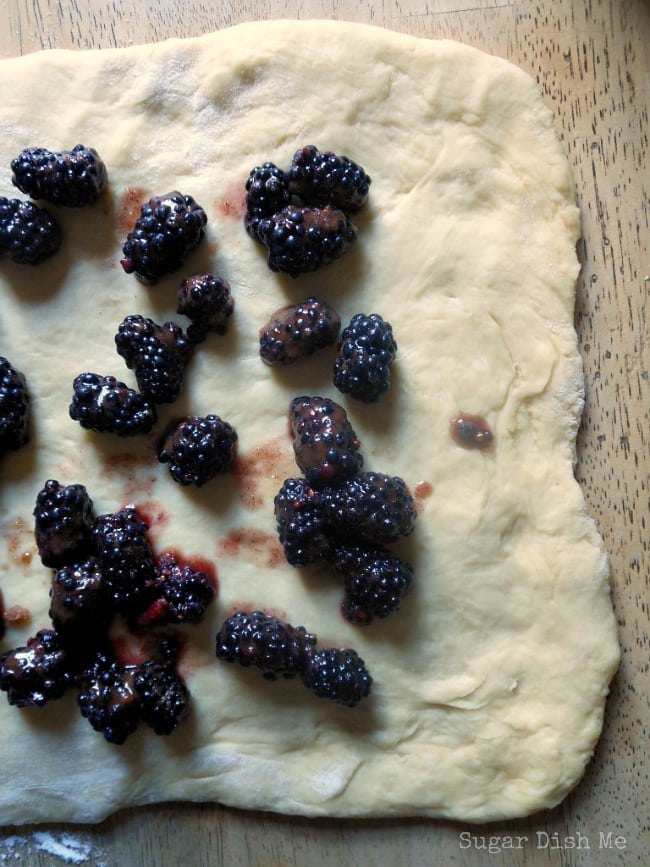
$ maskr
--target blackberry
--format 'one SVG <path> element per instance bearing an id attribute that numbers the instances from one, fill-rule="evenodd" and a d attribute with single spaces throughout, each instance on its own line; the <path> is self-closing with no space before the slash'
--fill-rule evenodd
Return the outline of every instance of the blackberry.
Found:
<path id="1" fill-rule="evenodd" d="M 290 478 L 285 480 L 274 500 L 274 511 L 278 533 L 288 563 L 293 566 L 305 565 L 330 556 L 331 543 L 325 531 L 325 523 L 324 512 L 320 494 L 312 488 L 304 478 Z"/>
<path id="2" fill-rule="evenodd" d="M 157 564 L 156 598 L 151 604 L 138 618 L 138 625 L 193 623 L 199 622 L 215 595 L 214 587 L 208 576 L 204 572 L 180 564 L 174 555 L 169 553 L 161 555 Z"/>
<path id="3" fill-rule="evenodd" d="M 173 733 L 180 721 L 188 715 L 190 697 L 187 687 L 179 674 L 170 667 L 148 660 L 134 671 L 133 688 L 139 704 L 140 714 L 143 721 L 152 728 L 157 735 L 167 735 Z"/>
<path id="4" fill-rule="evenodd" d="M 336 342 L 341 323 L 339 315 L 331 306 L 315 297 L 310 297 L 297 305 L 288 305 L 277 310 L 260 332 L 260 356 L 270 366 L 290 364 Z"/>
<path id="5" fill-rule="evenodd" d="M 397 344 L 393 336 L 392 327 L 377 314 L 356 314 L 342 333 L 334 366 L 333 384 L 341 391 L 365 403 L 376 402 L 387 391 L 390 384 L 390 369 L 397 351 Z"/>
<path id="6" fill-rule="evenodd" d="M 13 649 L 3 654 L 0 660 L 0 689 L 7 693 L 8 702 L 16 707 L 42 706 L 48 701 L 60 698 L 72 681 L 69 654 L 56 631 L 48 628 L 37 632 L 35 636 L 28 639 L 26 646 Z"/>
<path id="7" fill-rule="evenodd" d="M 55 218 L 47 211 L 39 207 L 32 202 L 0 197 L 0 258 L 6 254 L 17 264 L 37 265 L 52 255 L 59 249 L 61 242 L 61 230 Z"/>
<path id="8" fill-rule="evenodd" d="M 357 474 L 363 465 L 363 458 L 359 451 L 360 442 L 342 407 L 330 399 L 319 396 L 299 396 L 290 403 L 289 420 L 296 463 L 312 486 L 317 487 L 336 484 Z"/>
<path id="9" fill-rule="evenodd" d="M 290 205 L 261 222 L 258 232 L 268 251 L 268 265 L 272 271 L 286 273 L 293 277 L 315 270 L 337 259 L 347 252 L 356 238 L 356 230 L 345 213 L 328 205 L 321 207 L 294 206 Z"/>
<path id="10" fill-rule="evenodd" d="M 127 738 L 137 727 L 140 717 L 140 705 L 135 692 L 134 683 L 137 667 L 133 665 L 127 666 L 122 665 L 104 653 L 98 653 L 95 659 L 80 680 L 77 702 L 83 717 L 87 719 L 95 731 L 102 732 L 108 742 L 120 745 L 124 743 Z"/>
<path id="11" fill-rule="evenodd" d="M 374 617 L 384 618 L 399 608 L 402 597 L 411 584 L 414 570 L 409 564 L 380 547 L 366 547 L 358 545 L 336 547 L 333 560 L 335 570 L 343 581 L 346 595 L 344 600 L 343 609 L 346 619 L 356 623 L 369 623 Z"/>
<path id="12" fill-rule="evenodd" d="M 155 406 L 138 393 L 114 377 L 87 372 L 76 377 L 73 384 L 73 397 L 69 409 L 69 414 L 72 419 L 79 422 L 83 428 L 101 432 L 110 432 L 122 437 L 137 435 L 149 432 L 158 418 Z"/>
<path id="13" fill-rule="evenodd" d="M 93 536 L 96 552 L 100 562 L 106 586 L 113 603 L 122 611 L 130 613 L 143 611 L 155 596 L 156 569 L 153 553 L 147 536 L 148 526 L 139 516 L 135 508 L 127 507 L 115 513 L 100 515 L 95 521 L 93 528 Z"/>
<path id="14" fill-rule="evenodd" d="M 216 657 L 224 661 L 239 664 L 245 667 L 252 667 L 260 672 L 265 679 L 274 680 L 281 678 L 289 679 L 297 676 L 305 665 L 306 656 L 317 640 L 302 627 L 295 627 L 261 611 L 248 612 L 238 611 L 232 616 L 226 619 L 216 637 Z"/>
<path id="15" fill-rule="evenodd" d="M 72 562 L 89 550 L 92 539 L 92 527 L 94 519 L 92 501 L 85 487 L 80 484 L 73 484 L 63 487 L 57 480 L 49 479 L 37 495 L 33 514 L 35 521 L 35 539 L 41 560 L 45 566 L 57 568 Z"/>
<path id="16" fill-rule="evenodd" d="M 229 320 L 234 310 L 230 284 L 225 280 L 217 278 L 208 273 L 192 275 L 183 280 L 177 292 L 177 312 L 186 316 L 192 320 L 187 332 L 189 339 L 195 343 L 204 340 L 208 332 L 214 332 L 222 335 L 227 332 Z"/>
<path id="17" fill-rule="evenodd" d="M 144 398 L 154 404 L 171 403 L 175 401 L 181 389 L 185 367 L 191 354 L 192 346 L 179 326 L 169 321 L 160 326 L 149 318 L 136 314 L 125 317 L 119 327 L 115 339 L 117 351 L 125 360 L 128 368 L 134 370 L 138 387 Z"/>
<path id="18" fill-rule="evenodd" d="M 371 693 L 372 679 L 363 661 L 355 650 L 347 648 L 343 649 L 330 648 L 313 652 L 309 654 L 301 676 L 304 685 L 319 697 L 326 698 L 352 708 Z"/>
<path id="19" fill-rule="evenodd" d="M 126 273 L 135 273 L 136 277 L 146 283 L 155 283 L 163 276 L 179 269 L 187 257 L 198 245 L 204 236 L 204 227 L 207 222 L 205 211 L 191 196 L 184 195 L 176 190 L 159 197 L 153 197 L 142 206 L 140 215 L 124 243 L 121 264 Z"/>
<path id="20" fill-rule="evenodd" d="M 113 612 L 100 561 L 92 555 L 82 562 L 64 566 L 53 574 L 50 592 L 50 604 L 49 615 L 56 630 L 68 640 L 86 640 L 101 633 L 107 628 Z"/>
<path id="21" fill-rule="evenodd" d="M 376 472 L 367 472 L 345 480 L 337 488 L 328 488 L 323 495 L 326 520 L 330 531 L 338 537 L 380 545 L 390 543 L 413 532 L 416 518 L 415 502 L 404 480 L 399 477 Z"/>
<path id="22" fill-rule="evenodd" d="M 44 199 L 58 205 L 78 207 L 94 203 L 105 189 L 107 182 L 107 173 L 105 165 L 95 150 L 78 143 L 72 150 L 55 153 L 44 148 L 26 148 L 11 163 L 13 184 L 24 193 L 34 199 Z"/>
<path id="23" fill-rule="evenodd" d="M 262 240 L 260 233 L 260 225 L 267 218 L 280 211 L 290 203 L 290 194 L 288 188 L 288 179 L 286 173 L 270 161 L 260 166 L 255 167 L 251 172 L 246 183 L 246 206 L 245 225 L 247 232 L 257 239 Z"/>
<path id="24" fill-rule="evenodd" d="M 13 367 L 7 358 L 0 356 L 0 456 L 11 450 L 16 450 L 26 444 L 29 440 L 30 408 L 30 398 L 24 374 Z"/>
<path id="25" fill-rule="evenodd" d="M 174 480 L 183 486 L 191 484 L 200 487 L 217 475 L 225 473 L 232 467 L 235 458 L 238 435 L 232 426 L 216 415 L 211 414 L 204 417 L 188 416 L 171 426 L 164 437 L 158 453 L 159 462 L 169 463 L 169 470 Z"/>
<path id="26" fill-rule="evenodd" d="M 360 166 L 345 156 L 340 156 L 330 152 L 320 152 L 313 144 L 300 149 L 295 153 L 288 175 L 288 184 L 290 193 L 299 197 L 308 204 L 324 204 L 329 203 L 342 210 L 353 212 L 359 210 L 367 200 L 371 179 Z"/>

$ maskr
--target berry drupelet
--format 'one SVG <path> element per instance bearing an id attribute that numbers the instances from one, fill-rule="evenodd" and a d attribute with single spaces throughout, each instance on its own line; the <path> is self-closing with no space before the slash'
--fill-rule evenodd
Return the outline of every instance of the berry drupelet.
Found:
<path id="1" fill-rule="evenodd" d="M 393 336 L 392 326 L 376 314 L 356 314 L 347 327 L 343 330 L 334 367 L 333 384 L 341 391 L 365 403 L 375 403 L 388 389 L 390 382 L 390 369 L 397 351 L 397 344 Z"/>
<path id="2" fill-rule="evenodd" d="M 372 679 L 363 661 L 353 649 L 342 649 L 330 648 L 313 652 L 309 654 L 301 676 L 304 685 L 318 697 L 325 698 L 348 707 L 353 707 L 370 694 Z"/>
<path id="3" fill-rule="evenodd" d="M 0 356 L 0 456 L 11 450 L 17 450 L 29 441 L 30 405 L 30 398 L 24 374 L 14 368 L 7 358 Z"/>
<path id="4" fill-rule="evenodd" d="M 76 377 L 73 384 L 73 397 L 69 409 L 69 414 L 72 419 L 79 422 L 83 428 L 100 432 L 110 432 L 122 437 L 148 433 L 157 419 L 156 407 L 136 391 L 114 377 L 87 372 Z"/>
<path id="5" fill-rule="evenodd" d="M 207 574 L 188 565 L 181 564 L 171 552 L 160 556 L 157 563 L 157 573 L 155 589 L 156 597 L 149 607 L 140 614 L 137 621 L 138 625 L 151 625 L 193 623 L 200 622 L 215 594 L 215 588 Z"/>
<path id="6" fill-rule="evenodd" d="M 357 474 L 362 467 L 363 458 L 359 451 L 360 442 L 342 407 L 330 399 L 319 396 L 299 396 L 291 402 L 289 410 L 289 421 L 296 463 L 311 485 L 317 487 L 334 485 Z"/>
<path id="7" fill-rule="evenodd" d="M 331 487 L 322 493 L 327 524 L 331 533 L 340 538 L 381 545 L 391 543 L 413 532 L 417 513 L 414 499 L 403 478 L 376 472 L 366 472 L 345 480 L 338 487 Z"/>
<path id="8" fill-rule="evenodd" d="M 303 478 L 290 478 L 285 480 L 274 500 L 274 511 L 279 539 L 283 547 L 286 559 L 291 566 L 306 565 L 329 557 L 331 552 L 331 543 L 325 531 L 325 516 L 320 494 Z"/>
<path id="9" fill-rule="evenodd" d="M 107 171 L 104 163 L 94 149 L 78 144 L 72 150 L 56 153 L 44 148 L 26 148 L 11 163 L 13 184 L 24 193 L 34 199 L 44 199 L 58 205 L 76 207 L 90 205 L 97 200 L 107 185 Z"/>
<path id="10" fill-rule="evenodd" d="M 58 223 L 50 213 L 32 202 L 0 197 L 0 259 L 7 254 L 14 263 L 35 265 L 39 264 L 52 255 L 59 249 L 61 242 L 61 231 Z"/>
<path id="11" fill-rule="evenodd" d="M 193 275 L 184 279 L 179 286 L 177 294 L 177 312 L 188 317 L 192 320 L 187 332 L 189 339 L 195 343 L 201 342 L 210 331 L 224 336 L 228 329 L 229 320 L 233 313 L 234 307 L 230 284 L 226 281 L 208 273 Z"/>
<path id="12" fill-rule="evenodd" d="M 164 437 L 158 453 L 158 460 L 169 465 L 169 470 L 173 479 L 182 485 L 193 485 L 200 487 L 219 474 L 225 473 L 231 469 L 234 463 L 238 438 L 237 433 L 231 425 L 216 415 L 210 414 L 204 417 L 189 416 L 171 425 Z"/>
<path id="13" fill-rule="evenodd" d="M 142 720 L 153 729 L 157 735 L 170 735 L 189 712 L 190 695 L 185 683 L 179 674 L 171 667 L 150 660 L 136 667 L 132 681 L 133 689 L 139 705 L 139 714 Z"/>
<path id="14" fill-rule="evenodd" d="M 184 195 L 176 190 L 159 197 L 153 197 L 143 205 L 139 216 L 123 247 L 123 258 L 120 263 L 126 273 L 134 273 L 144 283 L 156 283 L 162 277 L 179 269 L 187 257 L 199 244 L 203 238 L 207 217 L 202 207 L 190 196 Z"/>
<path id="15" fill-rule="evenodd" d="M 140 706 L 135 691 L 134 683 L 137 667 L 132 665 L 126 666 L 119 663 L 109 655 L 99 652 L 80 680 L 77 702 L 83 717 L 87 719 L 94 730 L 102 733 L 108 742 L 121 745 L 136 728 L 140 719 Z"/>
<path id="16" fill-rule="evenodd" d="M 96 553 L 101 565 L 104 581 L 113 604 L 120 610 L 130 614 L 139 613 L 149 605 L 155 596 L 156 570 L 153 553 L 147 536 L 148 526 L 140 517 L 135 508 L 127 507 L 115 513 L 100 515 L 95 521 L 93 527 L 93 536 Z"/>
<path id="17" fill-rule="evenodd" d="M 139 390 L 145 399 L 153 404 L 170 403 L 174 402 L 180 393 L 185 367 L 191 355 L 192 346 L 179 326 L 168 320 L 161 326 L 149 318 L 134 314 L 126 317 L 122 322 L 115 337 L 116 350 L 125 360 L 128 368 L 134 370 Z"/>
<path id="18" fill-rule="evenodd" d="M 266 162 L 261 166 L 257 166 L 252 170 L 246 183 L 246 205 L 245 226 L 250 235 L 262 241 L 263 227 L 264 221 L 290 204 L 290 195 L 288 187 L 288 179 L 286 173 L 271 162 Z"/>
<path id="19" fill-rule="evenodd" d="M 224 621 L 216 637 L 216 655 L 218 659 L 258 670 L 264 678 L 270 680 L 295 678 L 302 670 L 307 657 L 316 641 L 315 637 L 307 632 L 303 627 L 295 627 L 261 611 L 247 612 L 239 611 Z"/>
<path id="20" fill-rule="evenodd" d="M 64 487 L 57 480 L 49 479 L 37 495 L 33 514 L 35 521 L 35 539 L 41 560 L 45 566 L 56 568 L 71 563 L 88 552 L 92 543 L 92 529 L 94 518 L 92 501 L 85 487 L 80 484 L 72 484 Z"/>
<path id="21" fill-rule="evenodd" d="M 368 547 L 357 545 L 342 546 L 335 548 L 333 560 L 335 571 L 343 581 L 346 595 L 343 604 L 343 614 L 349 621 L 360 624 L 369 624 L 374 617 L 384 618 L 399 608 L 403 595 L 410 586 L 413 576 L 413 568 L 407 563 L 380 546 Z"/>
<path id="22" fill-rule="evenodd" d="M 341 322 L 339 315 L 329 304 L 312 296 L 297 305 L 288 305 L 276 311 L 260 332 L 260 357 L 271 366 L 290 364 L 303 357 L 309 356 L 317 350 L 335 344 L 339 333 Z"/>
<path id="23" fill-rule="evenodd" d="M 288 174 L 288 185 L 290 193 L 299 197 L 305 202 L 311 204 L 322 204 L 329 203 L 341 210 L 351 212 L 358 211 L 366 202 L 371 182 L 370 178 L 361 167 L 347 157 L 328 152 L 321 152 L 311 144 L 300 149 L 295 153 Z"/>
<path id="24" fill-rule="evenodd" d="M 26 646 L 13 649 L 3 654 L 0 660 L 0 689 L 6 692 L 9 703 L 18 707 L 41 706 L 50 700 L 60 698 L 73 680 L 70 656 L 56 631 L 51 629 L 44 629 L 28 640 Z"/>
<path id="25" fill-rule="evenodd" d="M 107 629 L 114 612 L 112 607 L 109 589 L 104 579 L 100 560 L 91 554 L 85 561 L 64 566 L 54 573 L 51 584 L 49 616 L 56 630 L 68 642 L 80 642 L 95 638 Z"/>

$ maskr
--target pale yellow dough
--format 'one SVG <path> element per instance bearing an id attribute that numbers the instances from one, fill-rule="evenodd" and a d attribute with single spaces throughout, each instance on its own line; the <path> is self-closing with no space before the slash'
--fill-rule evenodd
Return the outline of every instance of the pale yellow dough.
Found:
<path id="1" fill-rule="evenodd" d="M 16 710 L 0 696 L 0 824 L 55 820 L 92 822 L 126 805 L 185 799 L 314 816 L 420 815 L 482 821 L 520 816 L 557 804 L 580 779 L 601 730 L 605 698 L 619 655 L 609 591 L 606 556 L 573 474 L 575 436 L 583 404 L 583 375 L 572 322 L 579 218 L 566 159 L 533 80 L 511 64 L 468 47 L 345 23 L 286 21 L 246 25 L 196 39 L 104 52 L 51 51 L 0 63 L 0 195 L 20 196 L 11 184 L 10 159 L 27 145 L 66 149 L 80 142 L 97 149 L 109 167 L 110 191 L 94 209 L 55 210 L 66 233 L 61 252 L 37 269 L 1 261 L 0 351 L 27 375 L 33 397 L 32 445 L 2 461 L 0 579 L 5 606 L 26 606 L 31 622 L 8 628 L 2 647 L 16 646 L 47 624 L 49 574 L 35 554 L 31 514 L 36 494 L 46 478 L 85 483 L 100 514 L 134 503 L 148 509 L 156 551 L 172 548 L 213 561 L 220 577 L 218 600 L 202 627 L 185 627 L 189 648 L 183 663 L 194 701 L 192 714 L 172 737 L 160 738 L 142 725 L 123 747 L 110 746 L 78 715 L 73 694 L 40 710 Z M 284 477 L 297 474 L 285 423 L 289 400 L 302 392 L 340 398 L 361 440 L 366 468 L 401 475 L 414 491 L 422 481 L 434 487 L 421 501 L 416 533 L 396 549 L 414 564 L 417 577 L 399 612 L 364 629 L 346 623 L 338 610 L 343 589 L 327 568 L 294 570 L 279 558 L 271 502 Z M 86 432 L 68 418 L 72 379 L 86 369 L 135 382 L 113 346 L 117 325 L 130 312 L 188 323 L 175 313 L 175 291 L 181 277 L 206 268 L 231 281 L 237 308 L 227 337 L 211 336 L 192 360 L 178 405 L 164 410 L 154 434 L 134 441 Z M 373 180 L 368 208 L 356 217 L 360 240 L 349 256 L 311 276 L 282 279 L 268 271 L 262 249 L 247 236 L 241 220 L 242 189 L 250 168 L 269 159 L 284 167 L 305 143 L 347 155 L 363 165 Z M 355 312 L 378 313 L 391 322 L 400 348 L 389 395 L 377 405 L 365 406 L 338 395 L 331 382 L 332 350 L 286 370 L 271 370 L 258 359 L 258 329 L 276 308 L 318 293 L 337 307 L 345 324 Z M 321 646 L 354 646 L 374 676 L 373 696 L 353 710 L 313 697 L 297 682 L 267 683 L 255 673 L 216 661 L 213 647 L 216 628 L 235 605 L 269 609 L 317 634 Z M 148 289 L 118 265 L 125 233 L 124 201 L 130 187 L 136 200 L 177 189 L 196 198 L 208 212 L 207 239 L 181 272 Z M 167 417 L 218 412 L 238 429 L 243 472 L 195 490 L 178 487 L 154 456 L 155 441 Z M 450 421 L 460 412 L 483 414 L 494 431 L 494 449 L 485 453 L 460 448 L 449 435 Z"/>

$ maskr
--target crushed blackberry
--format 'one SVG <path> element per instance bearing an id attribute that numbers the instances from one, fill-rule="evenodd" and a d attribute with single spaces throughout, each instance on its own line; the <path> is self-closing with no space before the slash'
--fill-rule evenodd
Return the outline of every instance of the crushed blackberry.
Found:
<path id="1" fill-rule="evenodd" d="M 274 511 L 279 539 L 283 547 L 286 559 L 291 566 L 306 565 L 329 557 L 331 552 L 331 543 L 325 531 L 325 523 L 324 512 L 320 494 L 303 478 L 290 478 L 285 480 L 274 500 Z"/>
<path id="2" fill-rule="evenodd" d="M 392 327 L 377 314 L 356 314 L 342 333 L 334 366 L 333 384 L 343 393 L 347 394 L 365 403 L 377 402 L 387 390 L 390 384 L 390 369 L 397 351 L 397 344 L 393 336 Z"/>
<path id="3" fill-rule="evenodd" d="M 114 377 L 88 372 L 76 376 L 73 385 L 73 397 L 69 409 L 69 414 L 72 419 L 79 422 L 83 428 L 100 432 L 110 432 L 122 437 L 148 433 L 157 419 L 156 407 L 136 391 Z"/>
<path id="4" fill-rule="evenodd" d="M 188 416 L 178 422 L 171 425 L 164 437 L 158 453 L 159 462 L 169 463 L 169 470 L 173 479 L 183 486 L 192 484 L 200 487 L 219 474 L 226 473 L 232 466 L 234 462 L 238 437 L 233 427 L 216 415 L 211 414 L 204 417 Z"/>
<path id="5" fill-rule="evenodd" d="M 329 203 L 342 210 L 351 212 L 358 211 L 366 202 L 371 182 L 370 178 L 361 167 L 347 157 L 328 152 L 320 152 L 313 144 L 300 149 L 295 153 L 288 174 L 288 185 L 290 193 L 299 197 L 307 204 L 324 204 Z"/>
<path id="6" fill-rule="evenodd" d="M 188 714 L 190 697 L 186 684 L 181 677 L 173 668 L 151 661 L 147 661 L 136 668 L 132 682 L 134 691 L 138 701 L 142 720 L 153 729 L 157 735 L 169 735 L 174 731 L 179 723 Z"/>
<path id="7" fill-rule="evenodd" d="M 107 171 L 104 163 L 94 149 L 78 144 L 72 150 L 56 153 L 44 148 L 26 148 L 11 163 L 13 184 L 24 193 L 34 199 L 44 199 L 58 205 L 77 207 L 92 204 L 97 200 L 107 185 Z"/>
<path id="8" fill-rule="evenodd" d="M 260 224 L 258 234 L 268 250 L 268 265 L 272 271 L 286 273 L 295 278 L 303 273 L 310 272 L 334 261 L 347 252 L 356 238 L 356 229 L 344 212 L 329 205 L 314 207 L 289 205 Z"/>
<path id="9" fill-rule="evenodd" d="M 346 595 L 343 606 L 343 611 L 347 619 L 356 623 L 370 623 L 373 618 L 384 618 L 399 608 L 403 596 L 409 587 L 413 577 L 413 568 L 407 563 L 380 546 L 368 547 L 358 545 L 338 546 L 335 550 L 333 560 L 335 571 L 343 581 Z"/>
<path id="10" fill-rule="evenodd" d="M 308 655 L 305 667 L 301 673 L 301 678 L 305 686 L 321 698 L 325 698 L 352 708 L 371 693 L 372 678 L 363 661 L 355 650 L 347 648 L 343 649 L 331 648 L 312 652 Z"/>
<path id="11" fill-rule="evenodd" d="M 180 393 L 185 367 L 191 355 L 192 346 L 180 327 L 173 322 L 167 321 L 162 326 L 143 316 L 135 314 L 125 317 L 119 327 L 115 339 L 117 351 L 125 360 L 128 368 L 134 370 L 139 390 L 145 399 L 153 404 L 170 403 L 174 402 Z"/>
<path id="12" fill-rule="evenodd" d="M 30 397 L 24 374 L 14 368 L 7 358 L 0 356 L 0 456 L 10 451 L 19 449 L 29 441 L 30 409 Z"/>
<path id="13" fill-rule="evenodd" d="M 113 613 L 110 596 L 104 579 L 100 561 L 92 555 L 84 561 L 64 566 L 53 574 L 50 592 L 50 604 L 49 615 L 56 630 L 67 641 L 84 641 L 100 634 L 107 628 Z"/>
<path id="14" fill-rule="evenodd" d="M 202 273 L 185 278 L 180 284 L 177 294 L 177 312 L 193 320 L 187 330 L 188 337 L 194 344 L 204 340 L 209 331 L 222 335 L 227 332 L 230 318 L 235 310 L 229 282 L 207 273 Z"/>
<path id="15" fill-rule="evenodd" d="M 266 162 L 261 166 L 257 166 L 252 170 L 246 183 L 246 206 L 245 225 L 247 232 L 259 240 L 263 240 L 260 234 L 260 224 L 267 218 L 280 211 L 290 203 L 290 194 L 288 188 L 288 179 L 286 173 L 271 162 Z"/>
<path id="16" fill-rule="evenodd" d="M 376 472 L 365 472 L 344 481 L 336 488 L 332 487 L 323 492 L 323 500 L 327 524 L 331 532 L 338 537 L 378 545 L 390 543 L 413 532 L 416 519 L 415 501 L 403 479 L 399 477 Z"/>
<path id="17" fill-rule="evenodd" d="M 341 323 L 339 315 L 329 304 L 312 296 L 297 305 L 288 305 L 276 311 L 260 332 L 260 356 L 270 366 L 290 364 L 336 342 Z"/>
<path id="18" fill-rule="evenodd" d="M 363 465 L 363 458 L 359 450 L 360 442 L 342 406 L 327 398 L 319 396 L 300 396 L 291 401 L 289 412 L 289 420 L 296 463 L 311 485 L 317 487 L 336 484 L 357 474 Z"/>
<path id="19" fill-rule="evenodd" d="M 140 705 L 134 689 L 134 682 L 137 666 L 124 666 L 117 662 L 109 655 L 99 653 L 80 679 L 77 701 L 82 715 L 89 721 L 93 729 L 102 733 L 108 742 L 121 745 L 136 728 L 140 719 Z"/>
<path id="20" fill-rule="evenodd" d="M 289 679 L 297 676 L 303 668 L 307 655 L 317 640 L 302 627 L 295 627 L 261 611 L 247 612 L 239 611 L 224 621 L 216 637 L 216 655 L 218 659 L 258 670 L 266 680 L 274 680 L 281 678 Z"/>
<path id="21" fill-rule="evenodd" d="M 97 556 L 100 562 L 106 586 L 113 602 L 118 609 L 130 614 L 144 610 L 151 602 L 155 596 L 156 570 L 153 553 L 147 536 L 148 526 L 140 517 L 134 508 L 127 507 L 117 512 L 98 516 L 93 527 L 93 537 Z"/>
<path id="22" fill-rule="evenodd" d="M 73 561 L 88 552 L 92 541 L 92 527 L 94 519 L 92 501 L 85 487 L 79 483 L 63 486 L 56 480 L 48 479 L 38 493 L 33 513 L 35 524 L 35 539 L 41 560 L 45 566 L 58 568 Z"/>
<path id="23" fill-rule="evenodd" d="M 69 654 L 56 631 L 51 629 L 45 629 L 37 632 L 35 636 L 28 639 L 26 646 L 16 648 L 5 653 L 0 658 L 0 689 L 7 693 L 9 704 L 19 707 L 42 706 L 49 701 L 60 698 L 71 683 L 72 679 Z"/>
<path id="24" fill-rule="evenodd" d="M 155 196 L 142 206 L 140 215 L 124 243 L 121 264 L 126 273 L 134 273 L 137 278 L 146 283 L 156 283 L 162 277 L 179 269 L 187 257 L 199 244 L 203 238 L 207 217 L 202 207 L 190 196 L 173 191 L 159 197 Z"/>
<path id="25" fill-rule="evenodd" d="M 171 552 L 160 556 L 157 565 L 156 597 L 151 604 L 138 618 L 138 625 L 196 623 L 202 619 L 215 594 L 214 585 L 206 574 L 187 565 L 180 564 Z"/>
<path id="26" fill-rule="evenodd" d="M 57 221 L 48 211 L 31 202 L 0 197 L 0 258 L 7 254 L 16 264 L 37 265 L 52 255 L 59 249 L 61 242 L 61 231 Z"/>

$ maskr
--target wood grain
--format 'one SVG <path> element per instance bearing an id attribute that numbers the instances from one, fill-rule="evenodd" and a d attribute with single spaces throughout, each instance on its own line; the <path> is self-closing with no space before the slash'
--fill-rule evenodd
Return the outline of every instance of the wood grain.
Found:
<path id="1" fill-rule="evenodd" d="M 646 763 L 649 711 L 648 549 L 650 412 L 650 354 L 647 321 L 650 288 L 648 151 L 650 88 L 650 7 L 642 0 L 364 0 L 266 0 L 232 0 L 217 5 L 205 0 L 160 0 L 143 4 L 138 0 L 0 0 L 0 56 L 8 57 L 50 47 L 103 48 L 198 34 L 249 20 L 286 17 L 335 18 L 372 23 L 425 37 L 458 39 L 513 61 L 534 75 L 550 108 L 573 168 L 583 220 L 583 240 L 578 248 L 583 267 L 578 289 L 576 322 L 585 364 L 587 400 L 579 441 L 578 477 L 610 554 L 613 594 L 624 658 L 609 700 L 604 733 L 584 780 L 564 804 L 552 812 L 500 826 L 466 827 L 425 821 L 361 822 L 312 821 L 233 811 L 214 805 L 173 805 L 126 811 L 96 827 L 71 831 L 86 865 L 249 865 L 253 867 L 293 867 L 299 865 L 462 865 L 587 865 L 646 864 L 648 848 L 648 772 Z M 45 829 L 53 838 L 38 838 L 21 828 L 22 841 L 11 843 L 11 829 L 0 837 L 0 857 L 9 863 L 52 866 L 66 860 L 50 841 L 65 842 L 63 826 Z M 500 835 L 521 836 L 521 848 L 491 852 L 479 846 Z M 568 835 L 574 847 L 558 848 Z"/>

